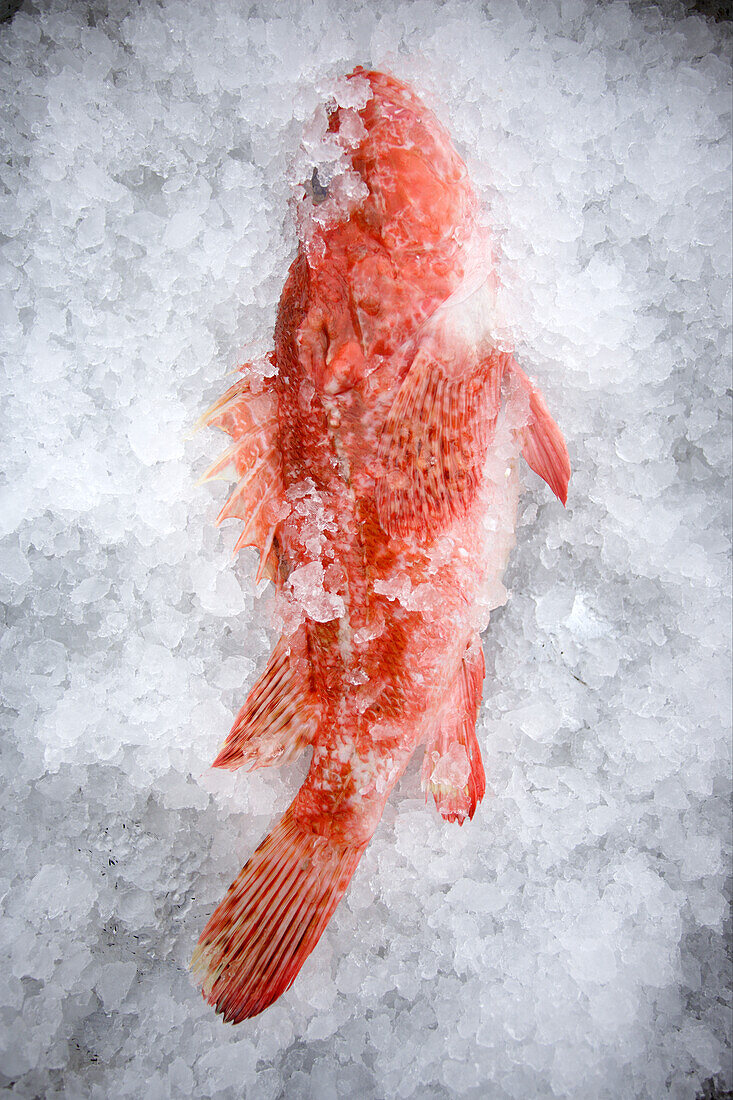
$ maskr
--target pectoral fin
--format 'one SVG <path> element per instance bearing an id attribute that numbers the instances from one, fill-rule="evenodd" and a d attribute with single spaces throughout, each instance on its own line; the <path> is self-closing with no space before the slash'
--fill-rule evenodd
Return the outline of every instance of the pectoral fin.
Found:
<path id="1" fill-rule="evenodd" d="M 499 353 L 465 364 L 447 364 L 435 350 L 420 348 L 394 400 L 383 429 L 379 450 L 379 461 L 383 472 L 377 482 L 377 501 L 380 523 L 389 535 L 426 537 L 466 510 L 476 491 L 501 400 L 501 382 L 507 356 Z"/>

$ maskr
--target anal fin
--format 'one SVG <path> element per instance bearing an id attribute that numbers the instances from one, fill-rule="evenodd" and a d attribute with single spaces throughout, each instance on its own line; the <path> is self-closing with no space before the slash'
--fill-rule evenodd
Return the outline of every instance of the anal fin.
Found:
<path id="1" fill-rule="evenodd" d="M 263 672 L 253 687 L 213 765 L 232 770 L 244 767 L 248 770 L 286 762 L 310 743 L 319 721 L 320 707 L 311 684 L 311 672 L 305 628 L 301 627 L 293 636 L 279 640 Z"/>
<path id="2" fill-rule="evenodd" d="M 464 656 L 440 726 L 426 745 L 422 771 L 422 788 L 433 795 L 438 811 L 445 820 L 462 824 L 467 817 L 471 819 L 485 792 L 486 779 L 475 729 L 477 713 L 480 706 L 485 667 L 480 639 L 476 637 Z"/>

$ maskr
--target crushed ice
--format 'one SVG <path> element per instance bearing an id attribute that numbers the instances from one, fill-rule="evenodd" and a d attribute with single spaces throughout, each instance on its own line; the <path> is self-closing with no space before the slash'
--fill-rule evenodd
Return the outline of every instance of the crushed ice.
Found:
<path id="1" fill-rule="evenodd" d="M 560 2 L 285 3 L 253 6 L 228 0 L 116 5 L 27 2 L 0 30 L 2 157 L 3 480 L 0 489 L 1 678 L 4 709 L 0 1084 L 22 1097 L 281 1097 L 695 1097 L 711 1076 L 731 1088 L 724 928 L 729 851 L 728 512 L 730 316 L 730 31 L 678 6 Z M 235 534 L 212 523 L 227 487 L 193 487 L 224 440 L 186 432 L 244 357 L 268 352 L 277 300 L 296 241 L 288 200 L 317 171 L 332 203 L 359 199 L 336 148 L 329 163 L 313 164 L 319 104 L 336 102 L 357 121 L 358 88 L 339 79 L 357 63 L 372 63 L 411 81 L 456 137 L 495 231 L 502 285 L 499 306 L 524 367 L 537 378 L 569 441 L 574 472 L 567 513 L 529 473 L 503 607 L 485 639 L 488 675 L 479 728 L 490 791 L 471 825 L 447 826 L 421 798 L 418 760 L 402 781 L 344 901 L 293 990 L 258 1021 L 228 1030 L 200 1000 L 185 970 L 198 932 L 235 872 L 292 796 L 305 766 L 248 775 L 218 775 L 207 768 L 273 643 L 271 594 L 253 597 L 254 551 L 229 562 Z M 291 580 L 309 614 L 339 614 L 325 578 L 310 564 Z"/>

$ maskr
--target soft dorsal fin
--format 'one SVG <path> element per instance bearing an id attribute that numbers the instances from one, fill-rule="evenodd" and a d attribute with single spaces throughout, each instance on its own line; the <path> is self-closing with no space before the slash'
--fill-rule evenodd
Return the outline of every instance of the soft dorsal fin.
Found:
<path id="1" fill-rule="evenodd" d="M 523 431 L 524 440 L 522 454 L 528 464 L 548 485 L 561 502 L 565 505 L 571 469 L 567 447 L 561 431 L 549 412 L 542 395 L 512 358 L 507 365 L 512 377 L 529 398 L 529 420 Z"/>
<path id="2" fill-rule="evenodd" d="M 497 351 L 479 360 L 466 349 L 465 363 L 446 363 L 432 345 L 419 349 L 394 400 L 383 429 L 379 449 L 379 461 L 382 472 L 377 484 L 377 501 L 380 523 L 390 536 L 416 534 L 422 538 L 433 534 L 443 525 L 465 512 L 476 491 L 501 400 L 501 382 L 507 356 Z"/>
<path id="3" fill-rule="evenodd" d="M 485 666 L 480 638 L 476 636 L 466 652 L 451 690 L 440 726 L 426 744 L 422 770 L 422 789 L 433 795 L 438 810 L 445 820 L 463 823 L 467 817 L 471 819 L 485 792 L 485 774 L 475 730 L 476 719 L 481 700 Z"/>
<path id="4" fill-rule="evenodd" d="M 253 687 L 213 765 L 232 770 L 244 767 L 248 770 L 286 762 L 311 742 L 319 721 L 320 707 L 311 682 L 311 670 L 305 626 L 301 626 L 293 635 L 279 640 L 263 672 Z"/>
<path id="5" fill-rule="evenodd" d="M 288 513 L 283 494 L 279 452 L 277 448 L 277 398 L 266 378 L 260 391 L 254 392 L 247 378 L 240 378 L 201 418 L 197 426 L 211 425 L 221 427 L 235 441 L 209 468 L 200 480 L 237 479 L 237 484 L 218 516 L 217 525 L 229 518 L 240 518 L 245 525 L 235 546 L 235 553 L 244 546 L 257 546 L 260 551 L 260 561 L 256 577 L 257 583 L 264 576 L 276 580 L 278 564 L 275 542 L 278 523 Z"/>

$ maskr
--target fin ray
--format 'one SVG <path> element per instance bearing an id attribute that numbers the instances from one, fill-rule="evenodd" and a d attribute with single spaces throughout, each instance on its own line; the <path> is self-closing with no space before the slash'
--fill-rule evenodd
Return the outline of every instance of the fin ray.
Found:
<path id="1" fill-rule="evenodd" d="M 218 515 L 216 522 L 218 526 L 228 518 L 237 518 L 248 524 L 255 518 L 266 503 L 273 478 L 271 459 L 272 452 L 268 452 L 255 461 L 243 474 Z"/>

